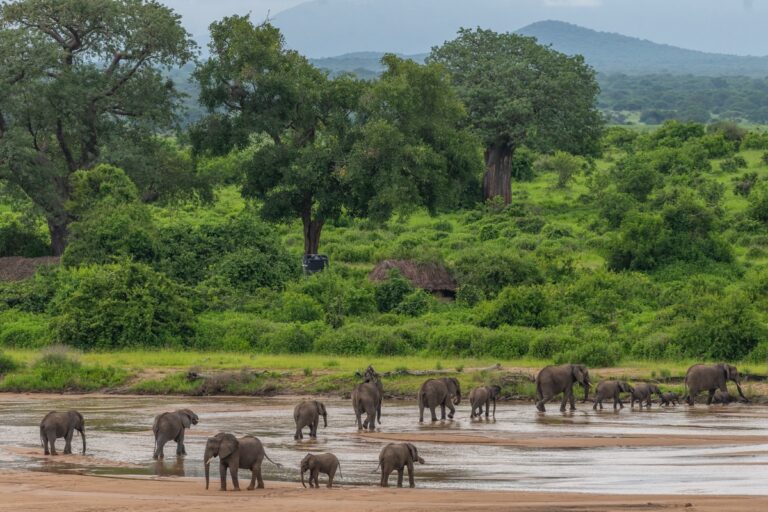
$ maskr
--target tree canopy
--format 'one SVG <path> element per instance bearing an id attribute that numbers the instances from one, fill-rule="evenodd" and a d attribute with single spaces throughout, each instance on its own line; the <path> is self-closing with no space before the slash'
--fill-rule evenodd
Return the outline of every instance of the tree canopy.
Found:
<path id="1" fill-rule="evenodd" d="M 484 182 L 485 199 L 501 195 L 508 204 L 511 199 L 511 158 L 516 149 L 524 145 L 543 152 L 559 150 L 582 155 L 596 154 L 603 120 L 595 107 L 599 90 L 594 70 L 586 65 L 582 56 L 570 57 L 537 43 L 535 39 L 509 33 L 500 34 L 489 30 L 461 29 L 456 39 L 433 49 L 428 61 L 443 64 L 452 73 L 454 87 L 467 107 L 469 123 L 484 142 L 486 171 Z"/>
<path id="2" fill-rule="evenodd" d="M 395 211 L 406 211 L 418 205 L 434 210 L 457 195 L 451 190 L 468 189 L 480 159 L 470 134 L 458 127 L 465 113 L 459 99 L 451 89 L 447 75 L 440 65 L 423 66 L 389 55 L 383 60 L 388 70 L 376 82 L 364 82 L 347 75 L 331 79 L 294 51 L 286 49 L 280 32 L 270 24 L 253 25 L 247 17 L 232 16 L 211 25 L 211 58 L 194 73 L 201 86 L 201 100 L 213 113 L 192 129 L 191 136 L 197 154 L 221 154 L 236 146 L 257 145 L 253 158 L 245 164 L 244 194 L 262 201 L 262 215 L 269 220 L 303 219 L 305 254 L 318 253 L 321 230 L 326 222 L 339 217 L 342 212 L 386 221 Z"/>
<path id="3" fill-rule="evenodd" d="M 154 0 L 22 0 L 0 4 L 0 113 L 0 178 L 7 179 L 22 190 L 43 212 L 48 223 L 54 254 L 61 254 L 65 248 L 68 228 L 72 219 L 66 205 L 71 193 L 70 176 L 77 171 L 89 168 L 104 158 L 103 149 L 108 146 L 118 147 L 151 139 L 156 129 L 171 126 L 176 116 L 175 109 L 179 98 L 171 83 L 163 78 L 159 68 L 185 64 L 193 55 L 194 45 L 175 12 Z"/>

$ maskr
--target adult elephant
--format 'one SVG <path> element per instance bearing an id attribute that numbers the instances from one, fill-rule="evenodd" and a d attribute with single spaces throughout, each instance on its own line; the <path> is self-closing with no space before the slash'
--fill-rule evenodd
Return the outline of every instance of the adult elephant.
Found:
<path id="1" fill-rule="evenodd" d="M 155 439 L 155 447 L 153 455 L 153 460 L 164 459 L 164 445 L 171 440 L 177 442 L 177 448 L 176 452 L 177 456 L 187 455 L 184 444 L 185 429 L 191 428 L 192 425 L 197 425 L 199 420 L 197 415 L 189 409 L 182 409 L 171 412 L 166 412 L 162 413 L 155 418 L 153 425 L 153 431 Z"/>
<path id="2" fill-rule="evenodd" d="M 437 421 L 436 408 L 440 405 L 441 411 L 441 419 L 446 420 L 446 406 L 450 411 L 447 418 L 453 419 L 455 412 L 454 405 L 459 405 L 461 400 L 461 391 L 459 381 L 455 378 L 441 378 L 437 379 L 429 379 L 422 384 L 418 394 L 420 417 L 420 422 L 424 422 L 424 411 L 425 407 L 429 407 L 431 414 L 431 418 L 433 422 Z"/>
<path id="3" fill-rule="evenodd" d="M 294 417 L 296 428 L 294 439 L 297 440 L 303 439 L 302 429 L 309 426 L 310 432 L 309 434 L 310 438 L 317 438 L 317 429 L 319 425 L 319 417 L 323 416 L 324 427 L 327 427 L 327 414 L 326 409 L 323 403 L 315 400 L 303 402 L 297 405 L 294 410 Z"/>
<path id="4" fill-rule="evenodd" d="M 537 398 L 536 407 L 541 412 L 545 412 L 545 404 L 554 398 L 558 394 L 563 393 L 563 397 L 560 410 L 565 413 L 566 403 L 570 401 L 570 410 L 575 410 L 573 390 L 573 386 L 576 382 L 584 388 L 584 402 L 588 399 L 590 383 L 588 370 L 585 365 L 577 364 L 567 364 L 558 366 L 548 366 L 541 370 L 536 377 L 536 390 Z"/>
<path id="5" fill-rule="evenodd" d="M 283 466 L 271 460 L 266 454 L 262 444 L 258 438 L 248 435 L 238 439 L 234 435 L 227 433 L 220 433 L 207 440 L 204 456 L 206 490 L 209 488 L 210 463 L 214 457 L 219 457 L 220 482 L 220 491 L 226 491 L 227 483 L 227 469 L 230 472 L 234 490 L 239 491 L 238 469 L 247 469 L 252 471 L 251 481 L 248 490 L 254 490 L 256 482 L 258 479 L 258 488 L 264 488 L 264 483 L 262 477 L 261 467 L 264 457 L 278 467 Z"/>
<path id="6" fill-rule="evenodd" d="M 501 387 L 497 385 L 492 386 L 484 386 L 475 388 L 470 392 L 469 399 L 472 410 L 471 413 L 470 418 L 479 417 L 483 414 L 483 406 L 485 406 L 485 417 L 488 418 L 489 414 L 490 403 L 493 402 L 493 416 L 495 419 L 496 401 L 501 391 Z"/>
<path id="7" fill-rule="evenodd" d="M 379 375 L 371 365 L 366 370 L 363 376 L 363 382 L 357 385 L 353 391 L 351 396 L 353 408 L 355 413 L 359 430 L 370 429 L 372 432 L 375 428 L 376 420 L 381 425 L 381 407 L 383 396 L 383 385 Z M 365 422 L 362 422 L 362 416 L 365 412 L 366 416 Z"/>
<path id="8" fill-rule="evenodd" d="M 687 399 L 687 403 L 692 406 L 695 404 L 695 398 L 701 391 L 708 391 L 707 405 L 711 404 L 716 390 L 723 392 L 727 392 L 727 382 L 731 381 L 735 383 L 739 394 L 744 401 L 748 401 L 741 390 L 739 374 L 736 367 L 728 364 L 720 363 L 721 364 L 707 365 L 699 364 L 691 366 L 687 371 L 684 383 L 688 391 Z"/>
<path id="9" fill-rule="evenodd" d="M 40 438 L 44 451 L 44 455 L 57 455 L 55 447 L 55 440 L 58 438 L 65 438 L 64 454 L 72 454 L 71 442 L 75 431 L 80 433 L 82 440 L 82 453 L 85 454 L 86 450 L 86 438 L 84 430 L 84 419 L 82 414 L 75 410 L 62 412 L 54 411 L 48 413 L 43 419 L 40 424 Z"/>
<path id="10" fill-rule="evenodd" d="M 383 487 L 388 487 L 388 478 L 395 469 L 398 473 L 398 479 L 397 486 L 402 487 L 404 472 L 404 468 L 408 467 L 409 483 L 410 488 L 415 488 L 414 475 L 414 462 L 425 464 L 424 459 L 418 455 L 417 447 L 410 443 L 399 443 L 401 444 L 390 443 L 383 448 L 379 456 L 379 466 L 382 472 L 380 485 Z"/>

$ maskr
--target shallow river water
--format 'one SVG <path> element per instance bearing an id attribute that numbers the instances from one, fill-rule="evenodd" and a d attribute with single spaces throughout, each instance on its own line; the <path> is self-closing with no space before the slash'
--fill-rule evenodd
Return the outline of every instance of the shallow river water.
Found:
<path id="1" fill-rule="evenodd" d="M 720 436 L 727 441 L 712 446 L 540 448 L 422 442 L 415 442 L 427 465 L 416 466 L 417 486 L 436 488 L 674 494 L 768 494 L 768 444 L 729 444 L 727 440 L 740 436 L 768 436 L 768 408 L 742 405 L 653 408 L 649 411 L 593 411 L 590 404 L 578 404 L 576 413 L 561 414 L 553 403 L 546 414 L 538 414 L 532 405 L 499 402 L 495 422 L 470 420 L 466 401 L 459 406 L 455 421 L 419 424 L 416 403 L 390 400 L 384 403 L 380 433 L 453 433 L 512 439 L 521 435 L 541 438 L 652 435 Z M 263 441 L 269 457 L 285 466 L 280 469 L 264 460 L 265 480 L 299 481 L 298 463 L 307 452 L 333 452 L 340 458 L 343 477 L 336 482 L 342 485 L 377 484 L 379 475 L 373 474 L 381 447 L 389 441 L 359 436 L 349 401 L 324 400 L 328 411 L 328 428 L 320 427 L 317 441 L 294 441 L 293 407 L 298 399 L 88 396 L 81 397 L 0 395 L 0 467 L 49 471 L 84 471 L 93 473 L 201 477 L 203 473 L 202 455 L 206 438 L 220 431 L 255 435 Z M 42 457 L 38 427 L 41 418 L 50 410 L 78 409 L 86 416 L 87 458 Z M 184 407 L 193 408 L 201 422 L 186 433 L 187 458 L 177 460 L 173 441 L 165 446 L 166 461 L 153 462 L 152 420 L 157 413 Z M 78 454 L 82 443 L 76 433 L 72 450 Z M 218 468 L 214 461 L 211 480 L 218 480 Z M 241 471 L 241 481 L 250 480 L 250 472 Z M 56 446 L 63 451 L 63 439 Z"/>

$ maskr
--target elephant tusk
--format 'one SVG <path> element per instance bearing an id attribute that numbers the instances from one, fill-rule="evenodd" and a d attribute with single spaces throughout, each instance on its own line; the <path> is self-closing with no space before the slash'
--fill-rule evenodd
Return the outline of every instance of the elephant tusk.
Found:
<path id="1" fill-rule="evenodd" d="M 205 459 L 204 464 L 205 466 L 209 466 L 210 464 L 211 458 L 210 458 L 206 460 Z"/>

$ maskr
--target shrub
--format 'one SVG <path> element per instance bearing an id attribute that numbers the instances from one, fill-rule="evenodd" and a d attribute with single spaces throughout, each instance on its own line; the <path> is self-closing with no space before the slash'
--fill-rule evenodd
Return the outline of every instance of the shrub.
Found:
<path id="1" fill-rule="evenodd" d="M 541 157 L 535 162 L 534 167 L 537 172 L 553 172 L 557 174 L 557 179 L 556 188 L 566 188 L 578 173 L 587 169 L 587 162 L 581 157 L 577 156 L 561 151 L 557 151 L 552 155 L 545 155 Z"/>
<path id="2" fill-rule="evenodd" d="M 541 359 L 550 359 L 557 353 L 567 350 L 578 345 L 578 341 L 574 336 L 560 332 L 556 330 L 545 330 L 531 340 L 529 348 L 529 356 Z"/>
<path id="3" fill-rule="evenodd" d="M 517 149 L 514 153 L 511 160 L 511 175 L 513 180 L 524 182 L 533 180 L 535 175 L 534 170 L 535 153 L 531 150 L 523 146 Z"/>
<path id="4" fill-rule="evenodd" d="M 7 310 L 0 313 L 0 346 L 19 348 L 39 348 L 48 345 L 51 341 L 49 323 L 49 317 L 45 315 L 24 312 L 16 310 Z"/>
<path id="5" fill-rule="evenodd" d="M 554 360 L 554 364 L 583 364 L 592 367 L 608 367 L 615 366 L 621 359 L 621 346 L 616 343 L 590 342 L 580 345 L 574 349 L 556 354 Z"/>
<path id="6" fill-rule="evenodd" d="M 430 310 L 434 301 L 433 297 L 426 291 L 418 289 L 406 295 L 395 309 L 396 313 L 412 316 L 421 316 Z"/>
<path id="7" fill-rule="evenodd" d="M 748 213 L 751 218 L 760 222 L 768 223 L 768 183 L 760 182 L 753 187 L 748 199 L 749 203 L 748 209 Z"/>
<path id="8" fill-rule="evenodd" d="M 492 328 L 496 328 L 502 325 L 514 325 L 539 328 L 549 325 L 553 318 L 553 309 L 545 289 L 540 286 L 520 286 L 505 288 L 495 300 L 486 302 L 479 306 L 478 316 L 480 325 Z"/>
<path id="9" fill-rule="evenodd" d="M 755 172 L 748 173 L 744 173 L 741 177 L 733 179 L 734 184 L 734 188 L 733 190 L 736 195 L 740 195 L 744 197 L 748 197 L 751 191 L 754 186 L 758 181 L 758 174 Z"/>
<path id="10" fill-rule="evenodd" d="M 4 375 L 11 372 L 16 371 L 20 366 L 13 358 L 9 356 L 2 352 L 0 352 L 0 376 Z"/>
<path id="11" fill-rule="evenodd" d="M 24 222 L 16 215 L 8 213 L 2 213 L 0 216 L 0 257 L 12 256 L 31 257 L 37 257 L 51 255 L 50 243 L 42 233 L 39 227 L 30 222 Z"/>
<path id="12" fill-rule="evenodd" d="M 251 314 L 231 312 L 211 312 L 200 315 L 196 318 L 194 326 L 194 336 L 190 345 L 199 350 L 218 350 L 243 352 L 250 351 L 266 352 L 265 336 L 276 329 L 275 324 Z"/>
<path id="13" fill-rule="evenodd" d="M 294 354 L 310 352 L 312 350 L 314 341 L 318 337 L 316 330 L 312 326 L 296 324 L 282 325 L 272 332 L 266 333 L 263 338 L 264 346 L 266 352 L 276 354 Z"/>
<path id="14" fill-rule="evenodd" d="M 67 345 L 85 349 L 110 349 L 136 347 L 153 347 L 182 346 L 192 333 L 192 313 L 185 289 L 143 264 L 128 262 L 118 264 L 91 266 L 70 270 L 54 299 L 53 308 L 55 315 L 52 324 L 56 340 Z"/>
<path id="15" fill-rule="evenodd" d="M 473 347 L 473 356 L 478 357 L 485 357 L 490 356 L 501 359 L 514 359 L 522 357 L 528 353 L 531 339 L 536 335 L 530 330 L 525 328 L 504 326 L 500 328 L 486 331 L 477 346 Z"/>
<path id="16" fill-rule="evenodd" d="M 481 346 L 484 335 L 484 330 L 478 327 L 467 325 L 436 326 L 428 335 L 428 351 L 432 354 L 437 356 L 454 357 L 464 357 L 473 355 L 473 348 Z"/>
<path id="17" fill-rule="evenodd" d="M 60 269 L 56 266 L 44 266 L 38 268 L 36 274 L 31 278 L 16 282 L 0 282 L 0 306 L 4 305 L 21 311 L 39 313 L 45 312 L 59 287 Z"/>
<path id="18" fill-rule="evenodd" d="M 456 295 L 456 302 L 464 306 L 473 307 L 485 299 L 485 295 L 482 289 L 477 286 L 471 284 L 467 284 L 458 288 Z"/>
<path id="19" fill-rule="evenodd" d="M 723 160 L 720 165 L 721 171 L 730 173 L 731 172 L 735 172 L 739 169 L 748 167 L 746 160 L 740 155 L 736 155 L 736 156 Z"/>
<path id="20" fill-rule="evenodd" d="M 310 322 L 323 319 L 323 311 L 319 304 L 312 298 L 305 294 L 288 291 L 282 294 L 272 313 L 273 319 L 282 322 Z"/>
<path id="21" fill-rule="evenodd" d="M 398 307 L 405 297 L 413 291 L 413 287 L 409 281 L 401 276 L 396 270 L 390 273 L 389 279 L 377 285 L 375 289 L 374 296 L 378 310 L 383 313 L 386 313 L 394 310 Z"/>
<path id="22" fill-rule="evenodd" d="M 402 339 L 395 335 L 390 327 L 377 327 L 358 324 L 351 324 L 334 331 L 329 331 L 320 336 L 314 343 L 315 351 L 326 354 L 343 355 L 404 355 L 410 352 L 408 345 Z"/>
<path id="23" fill-rule="evenodd" d="M 488 296 L 494 296 L 503 288 L 507 286 L 527 284 L 538 284 L 544 281 L 543 275 L 534 258 L 523 254 L 516 254 L 510 251 L 490 250 L 483 248 L 483 250 L 474 250 L 462 252 L 455 263 L 455 275 L 461 287 L 474 286 Z"/>

